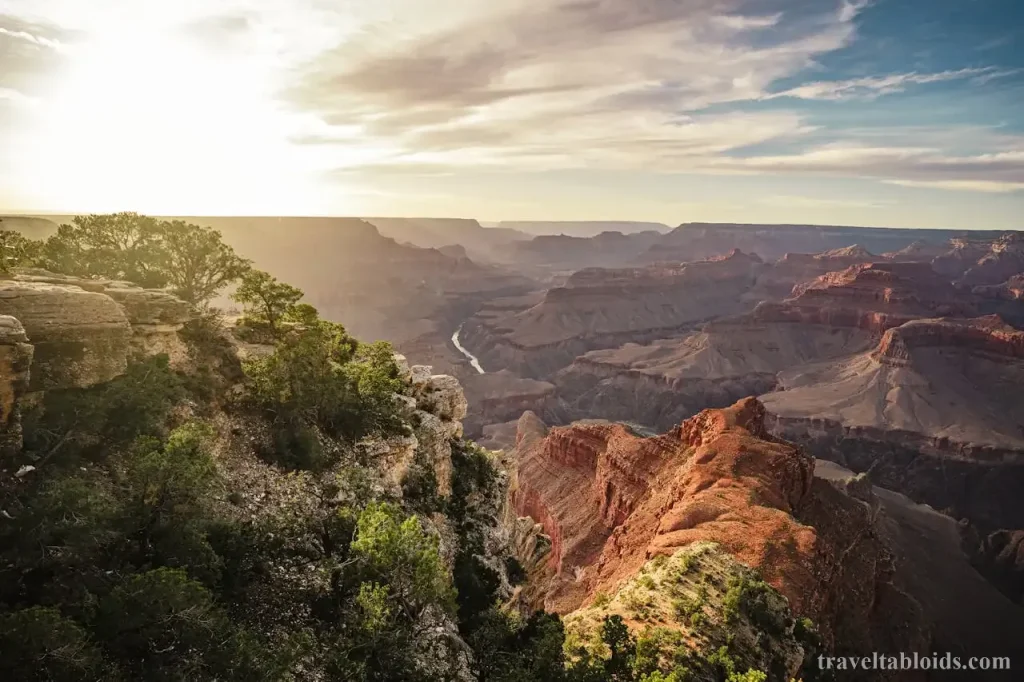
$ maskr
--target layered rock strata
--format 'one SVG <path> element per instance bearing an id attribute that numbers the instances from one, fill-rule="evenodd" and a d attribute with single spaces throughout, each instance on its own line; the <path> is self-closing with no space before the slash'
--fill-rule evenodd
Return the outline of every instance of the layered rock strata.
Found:
<path id="1" fill-rule="evenodd" d="M 553 575 L 543 605 L 563 613 L 571 613 L 600 593 L 612 594 L 657 555 L 669 556 L 697 542 L 713 542 L 746 565 L 756 569 L 787 598 L 794 612 L 817 621 L 830 644 L 841 642 L 851 649 L 898 646 L 917 647 L 925 636 L 915 603 L 891 585 L 892 555 L 872 529 L 871 507 L 813 478 L 814 461 L 797 447 L 768 435 L 763 405 L 748 398 L 725 410 L 708 410 L 662 436 L 642 438 L 623 425 L 577 425 L 549 430 L 525 416 L 516 452 L 517 466 L 512 500 L 518 513 L 537 519 L 552 542 L 548 565 Z M 903 619 L 901 634 L 886 633 L 881 618 Z"/>
<path id="2" fill-rule="evenodd" d="M 1024 334 L 995 317 L 969 319 L 915 320 L 886 331 L 876 349 L 837 362 L 819 363 L 779 374 L 780 390 L 763 396 L 773 432 L 806 445 L 815 455 L 838 462 L 855 471 L 867 471 L 874 482 L 941 509 L 949 509 L 989 528 L 1024 528 L 1024 508 L 1017 492 L 1024 483 L 1024 397 L 1019 388 L 1024 379 Z"/>
<path id="3" fill-rule="evenodd" d="M 742 294 L 750 289 L 763 265 L 759 259 L 737 251 L 725 257 L 700 262 L 614 270 L 591 268 L 577 272 L 563 286 L 550 289 L 542 301 L 522 312 L 469 320 L 463 328 L 462 343 L 488 367 L 509 369 L 523 376 L 544 379 L 572 362 L 574 358 L 590 350 L 616 347 L 630 341 L 647 341 L 682 331 L 708 319 L 749 310 L 752 304 L 741 300 Z"/>

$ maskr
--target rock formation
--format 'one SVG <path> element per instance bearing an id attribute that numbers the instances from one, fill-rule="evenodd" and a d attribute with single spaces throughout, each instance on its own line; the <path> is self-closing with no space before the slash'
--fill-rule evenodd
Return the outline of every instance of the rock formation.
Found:
<path id="1" fill-rule="evenodd" d="M 994 317 L 968 319 L 915 320 L 885 332 L 876 349 L 841 360 L 810 365 L 779 374 L 780 389 L 763 397 L 776 433 L 804 444 L 817 456 L 833 460 L 856 471 L 868 471 L 873 481 L 941 509 L 949 508 L 989 528 L 1024 528 L 1024 509 L 1016 492 L 1024 482 L 1024 397 L 1018 389 L 1024 379 L 1024 334 Z"/>
<path id="2" fill-rule="evenodd" d="M 0 282 L 0 314 L 14 317 L 22 324 L 29 340 L 35 348 L 30 375 L 30 389 L 34 391 L 58 388 L 83 388 L 110 380 L 125 371 L 132 335 L 132 330 L 124 309 L 108 295 L 69 284 L 65 285 L 42 282 L 5 280 Z"/>
<path id="3" fill-rule="evenodd" d="M 755 286 L 746 296 L 757 301 L 780 300 L 790 297 L 795 286 L 812 280 L 827 273 L 840 271 L 859 264 L 875 261 L 879 258 L 857 244 L 848 247 L 832 250 L 817 254 L 787 253 L 759 276 Z"/>
<path id="4" fill-rule="evenodd" d="M 890 551 L 873 530 L 871 505 L 858 501 L 813 478 L 814 461 L 797 447 L 767 435 L 764 406 L 749 398 L 725 410 L 708 410 L 662 436 L 643 438 L 621 425 L 576 425 L 548 430 L 534 418 L 524 418 L 515 455 L 517 467 L 512 496 L 517 513 L 537 519 L 551 540 L 549 566 L 553 575 L 543 603 L 561 613 L 571 613 L 600 593 L 613 594 L 658 555 L 670 556 L 695 543 L 711 541 L 746 565 L 756 569 L 788 599 L 794 613 L 814 619 L 830 643 L 851 649 L 912 650 L 928 640 L 914 602 L 891 584 L 892 566 Z M 900 618 L 900 634 L 886 632 L 880 619 Z"/>
<path id="5" fill-rule="evenodd" d="M 754 319 L 767 322 L 796 322 L 862 329 L 879 335 L 889 328 L 917 318 L 945 316 L 970 316 L 976 313 L 976 308 L 944 278 L 933 271 L 928 263 L 896 263 L 882 262 L 857 265 L 840 272 L 829 273 L 794 289 L 793 297 L 781 303 L 766 302 L 759 305 L 753 315 Z"/>
<path id="6" fill-rule="evenodd" d="M 396 356 L 409 390 L 407 403 L 414 428 L 411 434 L 382 441 L 373 441 L 363 444 L 371 461 L 380 461 L 393 490 L 398 492 L 418 457 L 430 468 L 437 483 L 437 493 L 444 498 L 450 497 L 452 490 L 452 441 L 462 438 L 463 432 L 462 419 L 466 416 L 467 404 L 461 385 L 454 377 L 434 374 L 430 366 L 409 366 L 404 356 Z"/>
<path id="7" fill-rule="evenodd" d="M 724 407 L 744 396 L 762 394 L 776 387 L 778 373 L 819 361 L 842 358 L 874 348 L 879 335 L 888 328 L 916 318 L 955 313 L 976 314 L 970 299 L 930 269 L 927 263 L 863 263 L 817 277 L 795 287 L 793 297 L 780 302 L 763 301 L 748 315 L 709 322 L 699 331 L 678 338 L 662 339 L 647 345 L 628 344 L 616 349 L 590 352 L 579 357 L 555 379 L 565 413 L 576 418 L 600 414 L 615 419 L 632 420 L 663 429 L 707 407 Z M 870 256 L 857 248 L 814 257 L 790 257 L 788 263 L 827 263 Z"/>
<path id="8" fill-rule="evenodd" d="M 174 367 L 181 369 L 188 360 L 186 349 L 178 333 L 193 315 L 187 303 L 163 290 L 145 289 L 126 282 L 71 277 L 37 269 L 20 269 L 14 278 L 0 283 L 4 291 L 0 314 L 9 314 L 21 320 L 36 350 L 36 363 L 33 367 L 32 389 L 84 387 L 107 381 L 122 372 L 130 355 L 143 357 L 166 353 Z M 48 354 L 62 358 L 60 363 L 46 364 Z M 65 362 L 69 357 L 82 357 L 78 363 Z"/>
<path id="9" fill-rule="evenodd" d="M 464 325 L 463 342 L 486 366 L 509 369 L 523 376 L 545 378 L 588 350 L 616 347 L 628 341 L 651 340 L 676 332 L 710 318 L 749 309 L 750 305 L 739 299 L 750 288 L 763 265 L 759 258 L 738 252 L 723 257 L 694 263 L 652 265 L 646 268 L 616 269 L 587 268 L 572 275 L 564 286 L 550 289 L 542 301 L 527 310 L 501 317 L 472 318 Z"/>
<path id="10" fill-rule="evenodd" d="M 471 439 L 482 435 L 484 425 L 502 423 L 517 419 L 526 411 L 534 411 L 546 416 L 558 411 L 554 401 L 555 387 L 552 383 L 517 377 L 507 370 L 483 374 L 468 374 L 461 380 L 472 407 L 472 412 L 465 420 L 466 433 Z"/>
<path id="11" fill-rule="evenodd" d="M 918 241 L 945 245 L 951 238 L 962 236 L 963 231 L 937 230 L 904 230 L 900 229 L 807 225 L 773 225 L 690 223 L 681 225 L 665 236 L 642 257 L 647 263 L 668 258 L 689 260 L 725 253 L 734 248 L 757 254 L 768 261 L 783 257 L 787 253 L 818 253 L 858 245 L 873 253 L 883 253 L 901 250 Z M 1001 233 L 988 231 L 973 233 L 975 238 L 993 239 Z"/>
<path id="12" fill-rule="evenodd" d="M 950 250 L 932 261 L 934 269 L 944 275 L 957 280 L 968 286 L 997 285 L 1018 274 L 1024 272 L 1024 233 L 1006 233 L 994 239 L 985 237 L 960 238 L 952 240 Z"/>
<path id="13" fill-rule="evenodd" d="M 637 257 L 652 247 L 662 236 L 661 232 L 645 231 L 629 234 L 613 231 L 607 231 L 590 237 L 559 235 L 538 236 L 528 241 L 518 242 L 511 246 L 505 260 L 521 266 L 537 268 L 539 272 L 555 273 L 561 271 L 570 272 L 589 267 L 624 267 L 634 264 Z"/>

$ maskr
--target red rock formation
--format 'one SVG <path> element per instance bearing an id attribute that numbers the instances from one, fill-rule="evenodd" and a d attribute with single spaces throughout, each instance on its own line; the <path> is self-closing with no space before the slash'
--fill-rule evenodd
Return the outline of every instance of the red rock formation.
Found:
<path id="1" fill-rule="evenodd" d="M 969 317 L 977 314 L 975 306 L 926 263 L 900 262 L 881 262 L 857 265 L 840 272 L 827 273 L 813 281 L 795 288 L 793 298 L 781 303 L 761 303 L 754 312 L 755 320 L 767 322 L 800 322 L 845 327 L 856 327 L 879 333 L 914 319 L 925 317 L 958 316 Z"/>
<path id="2" fill-rule="evenodd" d="M 981 352 L 993 356 L 1009 358 L 1024 358 L 1024 333 L 1006 324 L 997 314 L 984 317 L 969 319 L 935 319 L 915 320 L 885 332 L 876 353 L 878 360 L 892 364 L 903 364 L 909 359 L 911 351 L 916 348 L 941 347 L 959 348 L 974 352 Z"/>
<path id="3" fill-rule="evenodd" d="M 817 254 L 787 253 L 759 276 L 757 284 L 749 295 L 760 300 L 780 300 L 790 296 L 795 286 L 812 280 L 827 273 L 843 270 L 855 265 L 880 259 L 858 245 L 832 250 Z"/>
<path id="4" fill-rule="evenodd" d="M 903 598 L 889 590 L 890 560 L 886 549 L 871 533 L 870 508 L 813 479 L 814 460 L 794 445 L 771 437 L 766 431 L 764 406 L 750 397 L 725 410 L 707 410 L 665 435 L 643 439 L 619 424 L 580 424 L 547 432 L 531 417 L 521 424 L 516 488 L 513 501 L 519 515 L 533 515 L 552 539 L 551 561 L 562 579 L 553 581 L 545 606 L 563 613 L 572 612 L 597 592 L 613 593 L 620 583 L 635 576 L 649 559 L 700 541 L 714 541 L 745 564 L 755 568 L 790 600 L 795 612 L 813 618 L 829 636 L 865 643 L 876 603 Z M 800 520 L 805 513 L 819 528 Z M 913 613 L 912 605 L 905 603 L 903 613 Z"/>
<path id="5" fill-rule="evenodd" d="M 1024 234 L 1017 232 L 1005 234 L 995 239 L 976 239 L 962 238 L 951 240 L 951 248 L 949 252 L 934 259 L 933 265 L 938 272 L 951 278 L 958 278 L 967 286 L 996 285 L 1024 271 Z"/>

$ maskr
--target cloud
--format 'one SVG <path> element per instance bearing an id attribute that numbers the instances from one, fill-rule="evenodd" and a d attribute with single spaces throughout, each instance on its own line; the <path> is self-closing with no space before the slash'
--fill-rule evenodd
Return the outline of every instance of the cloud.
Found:
<path id="1" fill-rule="evenodd" d="M 770 95 L 766 99 L 787 97 L 810 100 L 820 100 L 839 101 L 851 99 L 869 99 L 889 94 L 905 91 L 909 86 L 957 80 L 971 79 L 981 85 L 993 79 L 1013 75 L 1016 71 L 998 69 L 994 67 L 966 68 L 925 74 L 913 73 L 892 74 L 883 76 L 872 76 L 836 81 L 819 81 L 807 83 Z"/>
<path id="2" fill-rule="evenodd" d="M 627 4 L 612 0 L 550 0 L 544 3 L 500 0 L 475 7 L 438 27 L 368 27 L 304 65 L 285 97 L 292 105 L 319 118 L 320 124 L 295 140 L 330 149 L 346 161 L 336 171 L 348 177 L 361 168 L 370 176 L 441 175 L 461 169 L 523 171 L 578 169 L 678 173 L 821 174 L 979 191 L 1015 191 L 1024 182 L 1018 158 L 946 153 L 935 143 L 941 134 L 889 129 L 862 132 L 868 145 L 823 127 L 798 109 L 736 107 L 769 100 L 868 100 L 929 83 L 968 81 L 980 84 L 1013 73 L 1003 68 L 980 67 L 812 81 L 772 93 L 772 85 L 817 68 L 819 59 L 854 43 L 858 16 L 871 4 L 866 1 L 830 3 L 771 0 L 638 0 Z M 842 141 L 805 147 L 821 136 Z M 784 151 L 766 154 L 754 151 L 767 144 Z M 806 197 L 803 206 L 824 205 Z M 872 132 L 882 136 L 871 144 Z"/>
<path id="3" fill-rule="evenodd" d="M 1015 150 L 959 155 L 944 154 L 940 150 L 920 147 L 867 147 L 845 144 L 826 145 L 795 154 L 726 159 L 722 157 L 711 162 L 707 168 L 727 172 L 782 172 L 869 178 L 906 186 L 1000 193 L 1024 190 L 1024 137 L 1018 137 Z"/>
<path id="4" fill-rule="evenodd" d="M 806 133 L 812 129 L 800 115 L 786 111 L 703 113 L 710 106 L 761 99 L 771 84 L 811 66 L 817 57 L 851 43 L 856 12 L 844 5 L 813 0 L 632 0 L 549 0 L 543 3 L 500 0 L 474 7 L 438 28 L 368 26 L 303 66 L 284 96 L 296 109 L 317 115 L 324 124 L 297 139 L 308 144 L 330 144 L 342 155 L 385 139 L 394 159 L 429 158 L 429 165 L 506 164 L 519 168 L 619 168 L 679 170 L 693 165 L 690 160 Z"/>
<path id="5" fill-rule="evenodd" d="M 71 34 L 53 25 L 32 22 L 12 16 L 0 14 L 0 87 L 17 93 L 20 97 L 12 95 L 3 99 L 23 101 L 44 87 L 48 79 L 56 75 L 60 68 L 66 64 L 65 42 Z"/>

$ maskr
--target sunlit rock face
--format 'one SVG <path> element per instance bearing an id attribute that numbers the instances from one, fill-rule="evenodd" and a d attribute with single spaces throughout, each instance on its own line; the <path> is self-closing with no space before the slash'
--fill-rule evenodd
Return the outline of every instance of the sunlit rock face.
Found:
<path id="1" fill-rule="evenodd" d="M 884 644 L 913 650 L 927 641 L 926 630 L 914 601 L 891 585 L 892 559 L 889 549 L 871 533 L 873 506 L 813 477 L 814 462 L 803 449 L 768 434 L 765 407 L 750 397 L 724 410 L 707 410 L 662 435 L 644 438 L 621 424 L 581 423 L 549 430 L 533 415 L 523 416 L 514 457 L 516 469 L 510 495 L 517 515 L 536 519 L 551 545 L 543 560 L 547 567 L 545 590 L 534 587 L 536 604 L 561 613 L 572 613 L 601 594 L 614 595 L 625 582 L 635 579 L 654 556 L 672 556 L 696 543 L 712 542 L 744 565 L 758 570 L 788 601 L 794 613 L 814 619 L 828 640 L 866 651 Z M 888 641 L 886 619 L 902 620 L 900 633 Z"/>
<path id="2" fill-rule="evenodd" d="M 132 327 L 132 349 L 135 354 L 145 357 L 161 354 L 168 354 L 172 368 L 183 368 L 187 362 L 187 348 L 178 334 L 192 316 L 192 311 L 186 302 L 164 291 L 144 289 L 120 283 L 113 283 L 103 291 L 122 306 Z"/>
<path id="3" fill-rule="evenodd" d="M 125 371 L 132 338 L 132 329 L 124 309 L 108 295 L 69 284 L 51 284 L 43 281 L 0 281 L 0 315 L 10 315 L 19 320 L 35 350 L 31 370 L 30 387 L 32 391 L 65 388 L 83 388 L 111 380 Z"/>

